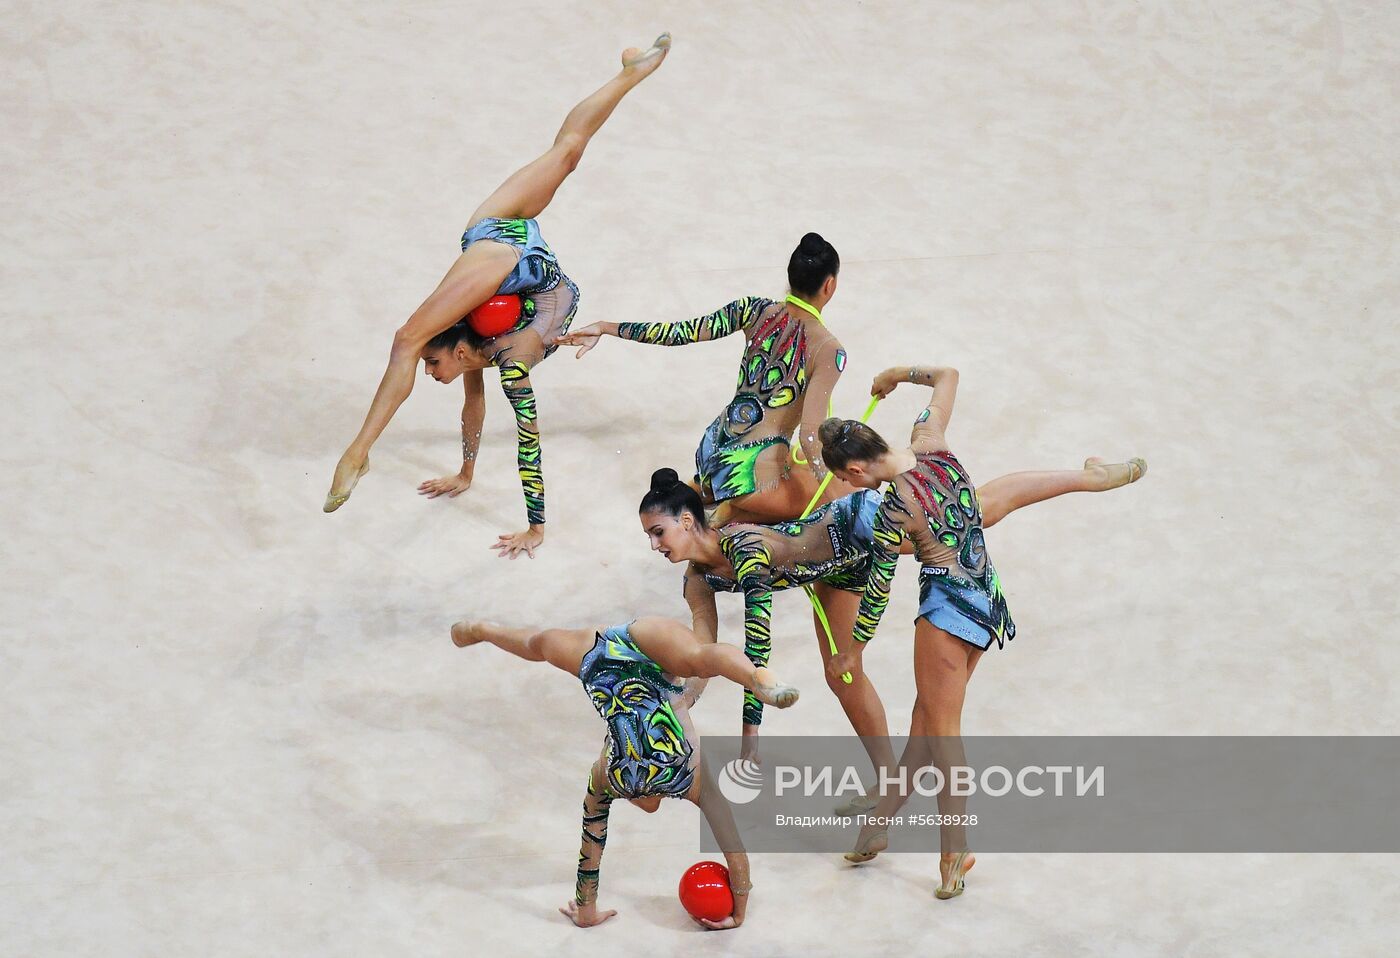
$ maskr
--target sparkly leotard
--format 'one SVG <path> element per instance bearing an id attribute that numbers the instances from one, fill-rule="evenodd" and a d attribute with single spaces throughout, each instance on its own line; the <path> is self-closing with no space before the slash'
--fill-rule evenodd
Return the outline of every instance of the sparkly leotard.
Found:
<path id="1" fill-rule="evenodd" d="M 732 578 L 696 566 L 695 570 L 714 592 L 743 592 L 745 600 L 745 652 L 756 665 L 765 666 L 771 653 L 771 593 L 819 581 L 846 591 L 861 593 L 867 580 L 873 539 L 873 521 L 881 499 L 873 490 L 863 490 L 826 504 L 805 519 L 771 524 L 734 523 L 719 529 L 720 547 L 735 572 Z M 744 700 L 744 724 L 761 724 L 763 705 L 747 691 Z"/>
<path id="2" fill-rule="evenodd" d="M 785 304 L 761 297 L 744 297 L 711 314 L 678 323 L 621 323 L 617 329 L 620 338 L 671 347 L 712 340 L 744 331 L 747 343 L 733 400 L 705 431 L 696 453 L 696 478 L 706 502 L 720 502 L 770 487 L 786 473 L 788 438 L 797 426 L 810 388 L 819 414 L 825 413 L 832 386 L 845 364 L 845 352 L 819 322 L 812 331 Z"/>
<path id="3" fill-rule="evenodd" d="M 975 486 L 957 458 L 948 450 L 919 451 L 917 425 L 915 432 L 916 467 L 896 477 L 887 490 L 874 521 L 874 542 L 869 576 L 852 635 L 859 642 L 870 641 L 886 608 L 901 541 L 906 536 L 912 540 L 921 563 L 919 617 L 984 651 L 994 639 L 1000 647 L 1015 636 L 1015 625 L 1011 619 L 998 575 L 986 550 Z"/>
<path id="4" fill-rule="evenodd" d="M 671 705 L 671 695 L 679 695 L 683 688 L 669 681 L 660 667 L 636 646 L 626 625 L 599 632 L 592 648 L 583 658 L 579 674 L 594 706 L 607 723 L 608 752 L 607 787 L 618 796 L 632 798 L 654 795 L 685 797 L 694 780 L 695 755 L 682 724 Z"/>
<path id="5" fill-rule="evenodd" d="M 512 246 L 519 251 L 519 263 L 498 288 L 498 294 L 518 294 L 522 301 L 522 316 L 513 329 L 487 341 L 483 349 L 492 365 L 499 367 L 501 386 L 517 420 L 518 471 L 526 503 L 528 522 L 532 525 L 544 523 L 544 487 L 536 402 L 529 376 L 532 368 L 555 351 L 554 339 L 567 332 L 577 312 L 579 289 L 561 270 L 556 256 L 543 239 L 535 219 L 487 218 L 474 223 L 461 237 L 462 251 L 478 241 L 492 241 Z M 526 331 L 536 334 L 532 337 L 522 336 Z"/>

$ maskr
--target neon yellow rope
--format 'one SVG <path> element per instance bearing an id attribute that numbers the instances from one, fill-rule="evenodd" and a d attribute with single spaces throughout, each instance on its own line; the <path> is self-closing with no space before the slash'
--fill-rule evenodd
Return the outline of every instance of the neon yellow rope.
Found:
<path id="1" fill-rule="evenodd" d="M 832 656 L 837 655 L 837 649 L 825 611 L 812 585 L 806 584 L 804 589 L 824 630 Z M 828 470 L 817 491 L 799 519 L 805 519 L 811 514 L 833 476 Z M 866 424 L 880 401 L 880 397 L 873 397 L 859 421 Z M 844 684 L 851 684 L 853 680 L 851 673 L 843 673 L 842 677 Z"/>
<path id="2" fill-rule="evenodd" d="M 813 497 L 802 514 L 799 518 L 804 519 L 809 516 L 816 506 L 832 477 L 832 473 L 829 471 L 823 479 Z M 879 397 L 872 397 L 859 422 L 867 423 L 870 417 L 880 401 Z"/>

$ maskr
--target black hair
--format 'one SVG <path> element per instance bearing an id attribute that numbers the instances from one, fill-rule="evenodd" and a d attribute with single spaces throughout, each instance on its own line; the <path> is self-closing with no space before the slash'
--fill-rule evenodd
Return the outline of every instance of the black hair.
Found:
<path id="1" fill-rule="evenodd" d="M 691 513 L 701 528 L 708 528 L 701 499 L 693 488 L 680 480 L 675 469 L 663 468 L 653 472 L 649 491 L 644 497 L 639 508 L 639 513 L 658 511 L 677 519 L 683 512 Z"/>
<path id="2" fill-rule="evenodd" d="M 814 232 L 809 232 L 803 236 L 799 244 L 792 254 L 788 266 L 788 277 L 789 287 L 793 294 L 803 297 L 810 297 L 816 295 L 827 278 L 838 274 L 840 266 L 839 256 L 835 248 L 820 235 Z"/>
<path id="3" fill-rule="evenodd" d="M 822 459 L 830 470 L 844 469 L 851 461 L 871 462 L 889 452 L 889 447 L 883 438 L 872 428 L 856 420 L 844 420 L 838 417 L 825 419 L 819 429 L 818 438 L 822 445 Z"/>
<path id="4" fill-rule="evenodd" d="M 468 319 L 463 319 L 456 324 L 431 338 L 425 346 L 425 351 L 436 351 L 442 349 L 453 350 L 460 343 L 464 342 L 474 350 L 480 350 L 488 342 L 487 338 L 482 336 L 472 328 Z"/>

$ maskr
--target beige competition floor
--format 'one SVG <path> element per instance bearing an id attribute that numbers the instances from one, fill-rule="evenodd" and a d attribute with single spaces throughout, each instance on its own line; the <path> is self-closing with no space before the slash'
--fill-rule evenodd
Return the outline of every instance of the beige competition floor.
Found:
<path id="1" fill-rule="evenodd" d="M 1397 734 L 1396 495 L 1400 8 L 1388 2 L 622 2 L 501 4 L 6 3 L 1 143 L 4 571 L 0 688 L 0 953 L 7 955 L 866 955 L 1378 955 L 1400 936 L 1396 856 L 985 855 L 963 899 L 936 903 L 932 855 L 894 856 L 852 871 L 835 856 L 758 856 L 750 920 L 739 932 L 701 933 L 674 902 L 676 876 L 698 856 L 694 808 L 615 812 L 601 899 L 622 914 L 603 928 L 576 931 L 554 910 L 571 895 L 583 774 L 602 730 L 578 684 L 547 668 L 449 645 L 447 624 L 465 613 L 543 624 L 609 624 L 640 613 L 683 614 L 678 571 L 648 552 L 634 509 L 654 467 L 688 469 L 699 433 L 730 395 L 737 342 L 662 352 L 608 341 L 582 362 L 561 352 L 538 371 L 550 539 L 536 561 L 499 562 L 487 545 L 523 520 L 508 410 L 488 373 L 488 425 L 476 486 L 457 501 L 419 499 L 415 484 L 456 469 L 459 391 L 423 380 L 373 454 L 374 470 L 339 514 L 319 511 L 333 464 L 362 417 L 393 332 L 449 266 L 468 213 L 505 174 L 548 144 L 566 108 L 612 73 L 619 49 L 672 29 L 672 59 L 620 108 L 541 222 L 583 295 L 580 319 L 685 319 L 744 294 L 780 294 L 787 255 L 804 230 L 822 231 L 842 252 L 841 288 L 826 317 L 852 354 L 836 407 L 858 413 L 872 373 L 891 363 L 935 360 L 963 371 L 951 441 L 975 477 L 1144 454 L 1152 474 L 1126 491 L 1064 499 L 1012 517 L 989 536 L 1021 633 L 977 671 L 964 722 L 969 734 Z M 776 600 L 775 663 L 808 695 L 764 726 L 773 733 L 842 733 L 845 721 L 824 687 L 802 596 Z M 914 574 L 903 568 L 884 635 L 867 657 L 898 731 L 908 727 Z M 715 688 L 696 712 L 702 732 L 733 731 L 738 693 Z M 878 411 L 877 426 L 901 434 L 917 400 L 901 392 Z M 722 628 L 737 637 L 740 609 L 727 601 Z"/>

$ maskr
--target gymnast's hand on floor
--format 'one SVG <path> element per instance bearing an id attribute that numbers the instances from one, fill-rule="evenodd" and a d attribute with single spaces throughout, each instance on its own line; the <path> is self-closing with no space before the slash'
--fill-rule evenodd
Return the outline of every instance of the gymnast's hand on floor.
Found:
<path id="1" fill-rule="evenodd" d="M 490 547 L 496 549 L 500 557 L 514 560 L 520 554 L 524 553 L 530 558 L 534 558 L 534 550 L 542 544 L 544 538 L 543 527 L 539 525 L 532 525 L 525 531 L 517 533 L 500 535 L 497 542 Z"/>
<path id="2" fill-rule="evenodd" d="M 433 499 L 444 494 L 450 497 L 455 497 L 470 488 L 474 477 L 470 474 L 459 473 L 450 476 L 424 481 L 418 487 L 418 493 Z"/>
<path id="3" fill-rule="evenodd" d="M 578 905 L 575 900 L 571 899 L 559 911 L 567 917 L 577 926 L 583 928 L 599 925 L 617 914 L 617 910 L 598 911 L 596 903 L 592 902 L 582 905 Z"/>

